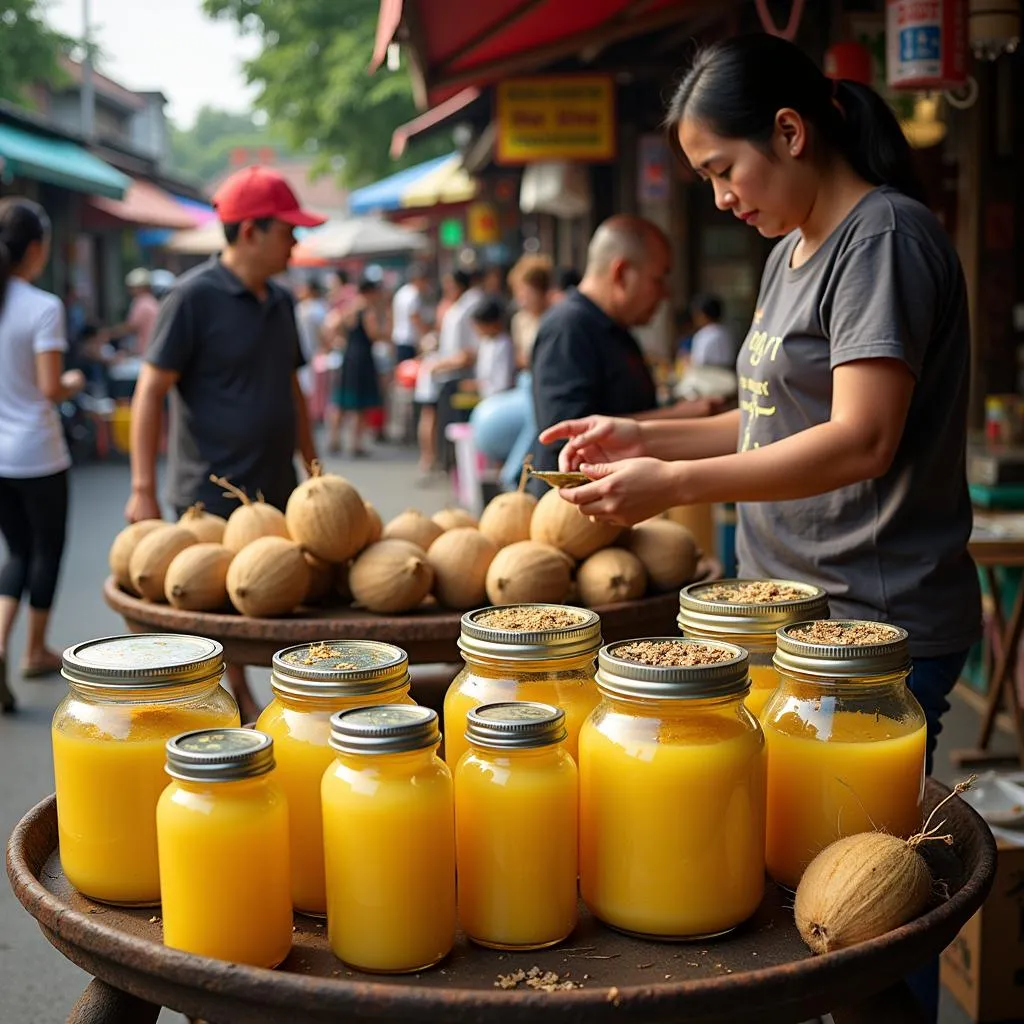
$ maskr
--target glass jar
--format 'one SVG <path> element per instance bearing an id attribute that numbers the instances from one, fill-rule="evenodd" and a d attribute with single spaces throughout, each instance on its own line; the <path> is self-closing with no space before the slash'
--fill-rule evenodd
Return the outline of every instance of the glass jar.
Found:
<path id="1" fill-rule="evenodd" d="M 55 712 L 51 729 L 61 863 L 68 881 L 83 894 L 97 900 L 126 905 L 153 905 L 160 901 L 155 812 L 158 799 L 167 782 L 164 770 L 166 741 L 179 733 L 207 727 L 222 728 L 240 725 L 238 709 L 231 695 L 219 685 L 224 668 L 222 645 L 206 638 L 175 634 L 142 634 L 96 639 L 65 650 L 62 671 L 70 690 Z"/>
<path id="2" fill-rule="evenodd" d="M 807 864 L 827 845 L 844 836 L 876 829 L 907 838 L 919 829 L 922 818 L 926 733 L 924 713 L 906 685 L 910 664 L 906 630 L 873 622 L 834 620 L 790 625 L 779 630 L 775 663 L 782 681 L 760 715 L 768 746 L 768 807 L 766 857 L 769 874 L 782 885 L 795 889 Z"/>
<path id="3" fill-rule="evenodd" d="M 459 921 L 471 940 L 486 947 L 508 950 L 547 948 L 570 935 L 577 921 L 578 778 L 576 766 L 565 749 L 565 712 L 553 706 L 527 702 L 485 704 L 469 712 L 466 735 L 471 748 L 455 769 L 456 835 Z"/>
<path id="4" fill-rule="evenodd" d="M 292 893 L 295 909 L 307 914 L 322 916 L 326 913 L 320 785 L 324 774 L 336 756 L 330 745 L 330 717 L 334 712 L 355 707 L 396 703 L 411 704 L 408 655 L 400 648 L 383 642 L 334 640 L 293 646 L 276 653 L 272 660 L 271 686 L 274 696 L 257 720 L 256 727 L 274 738 L 277 764 L 276 777 L 288 800 L 291 843 Z"/>
<path id="5" fill-rule="evenodd" d="M 441 739 L 436 711 L 425 707 L 392 705 L 342 711 L 332 716 L 331 745 L 337 755 L 322 781 L 328 929 L 329 942 L 336 956 L 354 968 L 371 973 L 413 973 L 437 963 L 447 955 L 454 943 L 456 920 L 454 804 L 451 772 L 436 753 Z"/>
<path id="6" fill-rule="evenodd" d="M 698 939 L 727 932 L 753 914 L 762 900 L 764 883 L 765 773 L 764 739 L 757 721 L 743 703 L 748 687 L 746 652 L 732 644 L 672 638 L 621 641 L 601 649 L 597 681 L 603 699 L 580 733 L 580 882 L 583 899 L 596 917 L 620 931 L 656 939 Z"/>
<path id="7" fill-rule="evenodd" d="M 736 644 L 749 652 L 750 690 L 744 703 L 757 717 L 780 681 L 773 663 L 777 630 L 790 623 L 827 618 L 829 614 L 827 593 L 819 587 L 792 581 L 769 579 L 728 579 L 688 585 L 681 590 L 678 625 L 683 635 L 690 638 L 716 640 Z"/>
<path id="8" fill-rule="evenodd" d="M 166 771 L 173 778 L 159 799 L 156 813 L 164 942 L 167 946 L 203 956 L 268 968 L 279 965 L 290 953 L 293 926 L 289 862 L 288 809 L 286 799 L 274 781 L 273 739 L 252 729 L 211 729 L 186 733 L 168 741 Z"/>
<path id="9" fill-rule="evenodd" d="M 465 735 L 468 712 L 482 704 L 516 701 L 541 702 L 559 707 L 566 713 L 566 749 L 576 761 L 578 733 L 584 721 L 600 699 L 594 680 L 596 654 L 601 646 L 600 619 L 592 610 L 559 605 L 525 604 L 480 609 L 463 614 L 459 644 L 466 665 L 447 690 L 444 704 L 445 760 L 453 770 L 468 747 Z"/>

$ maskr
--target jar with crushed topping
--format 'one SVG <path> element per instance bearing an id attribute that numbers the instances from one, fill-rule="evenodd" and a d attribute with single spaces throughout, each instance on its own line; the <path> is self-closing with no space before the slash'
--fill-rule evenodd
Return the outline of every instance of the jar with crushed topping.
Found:
<path id="1" fill-rule="evenodd" d="M 678 624 L 683 635 L 690 638 L 716 640 L 735 644 L 747 650 L 749 656 L 750 689 L 745 703 L 755 716 L 759 714 L 779 683 L 779 677 L 773 663 L 776 645 L 776 631 L 789 623 L 828 618 L 828 594 L 819 587 L 792 581 L 769 579 L 728 579 L 688 585 L 681 590 Z"/>
<path id="2" fill-rule="evenodd" d="M 768 871 L 777 882 L 795 889 L 806 866 L 822 849 L 843 836 L 876 829 L 907 838 L 921 825 L 925 766 L 926 727 L 923 711 L 905 683 L 911 668 L 905 629 L 880 623 L 851 620 L 827 620 L 787 625 L 778 631 L 775 661 L 781 682 L 760 715 L 768 747 L 768 802 L 766 856 Z"/>
<path id="3" fill-rule="evenodd" d="M 453 769 L 469 747 L 465 737 L 468 713 L 480 704 L 515 701 L 529 701 L 555 705 L 565 711 L 567 732 L 566 749 L 576 759 L 578 734 L 583 722 L 600 700 L 594 679 L 596 656 L 601 644 L 600 619 L 594 611 L 569 606 L 538 604 L 522 604 L 480 609 L 466 613 L 462 618 L 459 646 L 466 664 L 447 690 L 444 705 L 445 760 Z"/>

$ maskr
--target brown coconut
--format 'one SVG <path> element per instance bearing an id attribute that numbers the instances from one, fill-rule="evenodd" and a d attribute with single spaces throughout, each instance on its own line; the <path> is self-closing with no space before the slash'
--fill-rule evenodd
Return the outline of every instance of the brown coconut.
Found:
<path id="1" fill-rule="evenodd" d="M 202 503 L 198 502 L 186 510 L 178 521 L 178 525 L 184 527 L 194 534 L 199 542 L 221 544 L 227 523 L 226 519 L 206 511 Z"/>
<path id="2" fill-rule="evenodd" d="M 614 543 L 623 532 L 622 527 L 601 521 L 594 522 L 574 505 L 563 499 L 557 489 L 550 489 L 539 501 L 531 519 L 529 539 L 557 547 L 579 561 L 585 559 L 597 551 Z"/>
<path id="3" fill-rule="evenodd" d="M 433 542 L 444 532 L 440 526 L 416 509 L 408 509 L 388 522 L 383 529 L 382 540 L 405 540 L 417 545 L 425 553 Z"/>
<path id="4" fill-rule="evenodd" d="M 119 587 L 133 593 L 138 593 L 131 581 L 129 566 L 130 557 L 140 540 L 157 528 L 168 524 L 159 519 L 147 519 L 130 524 L 119 532 L 112 543 L 109 553 L 109 565 L 111 572 Z"/>
<path id="5" fill-rule="evenodd" d="M 434 593 L 440 603 L 449 608 L 460 610 L 475 608 L 485 602 L 487 572 L 498 551 L 497 546 L 473 527 L 459 527 L 445 531 L 432 545 L 427 556 L 435 576 Z"/>
<path id="6" fill-rule="evenodd" d="M 253 541 L 235 555 L 227 573 L 227 587 L 232 604 L 242 614 L 253 617 L 274 617 L 289 613 L 303 600 L 309 588 L 311 572 L 304 557 L 302 549 L 297 543 L 280 536 L 264 536 Z"/>
<path id="7" fill-rule="evenodd" d="M 383 528 L 383 522 L 381 517 L 375 506 L 368 502 L 364 502 L 364 506 L 367 512 L 368 530 L 368 534 L 366 542 L 366 546 L 376 543 L 382 538 Z"/>
<path id="8" fill-rule="evenodd" d="M 430 591 L 434 580 L 434 574 L 424 551 L 411 541 L 391 538 L 383 540 L 369 547 L 353 561 L 349 575 L 349 583 L 355 602 L 372 611 L 382 613 L 398 613 L 410 610 L 419 605 Z"/>
<path id="9" fill-rule="evenodd" d="M 458 507 L 450 507 L 437 512 L 430 518 L 444 531 L 470 527 L 474 528 L 478 527 L 478 520 L 466 510 Z"/>
<path id="10" fill-rule="evenodd" d="M 580 599 L 584 605 L 591 608 L 622 601 L 637 599 L 644 595 L 647 585 L 647 572 L 643 564 L 637 556 L 622 548 L 610 547 L 594 553 L 579 566 L 576 579 Z"/>
<path id="11" fill-rule="evenodd" d="M 164 523 L 160 528 L 147 533 L 134 548 L 129 561 L 129 572 L 133 588 L 145 599 L 155 602 L 163 602 L 165 598 L 165 577 L 170 564 L 177 554 L 198 542 L 194 535 L 183 527 Z"/>
<path id="12" fill-rule="evenodd" d="M 572 558 L 550 545 L 526 539 L 499 550 L 488 570 L 486 581 L 486 593 L 490 602 L 495 605 L 526 603 L 561 603 L 567 598 L 571 586 Z"/>
<path id="13" fill-rule="evenodd" d="M 304 558 L 310 570 L 310 582 L 306 593 L 301 603 L 305 605 L 315 605 L 322 602 L 334 591 L 338 572 L 340 567 L 336 564 L 325 561 L 307 551 L 303 551 Z"/>
<path id="14" fill-rule="evenodd" d="M 622 539 L 621 545 L 636 555 L 646 568 L 651 589 L 660 592 L 669 591 L 691 581 L 694 577 L 697 564 L 697 547 L 692 534 L 685 526 L 666 519 L 651 519 L 636 525 Z"/>
<path id="15" fill-rule="evenodd" d="M 245 493 L 225 479 L 211 474 L 210 479 L 225 489 L 228 495 L 240 501 L 240 507 L 234 510 L 229 517 L 221 542 L 232 551 L 237 553 L 259 537 L 274 536 L 286 539 L 290 538 L 284 513 L 264 501 L 261 494 L 254 502 Z"/>
<path id="16" fill-rule="evenodd" d="M 310 478 L 297 486 L 289 497 L 285 514 L 289 535 L 306 550 L 324 561 L 339 564 L 348 560 L 366 545 L 370 526 L 364 502 L 355 487 L 340 475 L 322 473 L 319 463 L 314 462 Z"/>
<path id="17" fill-rule="evenodd" d="M 481 533 L 489 539 L 499 548 L 530 539 L 530 523 L 538 500 L 532 495 L 522 491 L 516 491 L 500 494 L 493 498 L 484 509 L 481 515 L 478 527 Z"/>
<path id="18" fill-rule="evenodd" d="M 176 608 L 193 611 L 214 611 L 225 607 L 228 602 L 226 578 L 234 554 L 220 543 L 199 542 L 178 552 L 168 567 L 164 583 L 164 590 L 167 601 Z"/>

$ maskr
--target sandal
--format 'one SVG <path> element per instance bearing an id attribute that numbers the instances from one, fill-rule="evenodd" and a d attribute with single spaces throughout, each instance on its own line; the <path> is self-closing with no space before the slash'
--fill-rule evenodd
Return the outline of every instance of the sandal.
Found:
<path id="1" fill-rule="evenodd" d="M 8 689 L 6 674 L 6 661 L 4 657 L 0 656 L 0 714 L 8 714 L 13 713 L 16 709 L 16 702 L 13 693 Z"/>
<path id="2" fill-rule="evenodd" d="M 57 655 L 52 655 L 48 653 L 47 658 L 34 664 L 23 664 L 21 668 L 21 675 L 23 679 L 32 679 L 41 678 L 58 674 L 62 668 L 62 658 Z"/>

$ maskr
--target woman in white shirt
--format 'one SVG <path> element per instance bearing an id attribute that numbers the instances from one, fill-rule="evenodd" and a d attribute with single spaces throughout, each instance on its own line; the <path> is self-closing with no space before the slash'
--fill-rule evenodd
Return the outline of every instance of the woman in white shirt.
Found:
<path id="1" fill-rule="evenodd" d="M 7 714 L 15 709 L 15 700 L 7 685 L 6 658 L 9 640 L 21 602 L 27 597 L 29 606 L 28 636 L 21 668 L 25 678 L 55 673 L 60 667 L 60 656 L 46 646 L 46 634 L 64 547 L 68 498 L 67 471 L 71 463 L 56 404 L 80 391 L 86 381 L 80 370 L 63 371 L 63 357 L 66 347 L 62 301 L 32 285 L 47 264 L 50 248 L 50 222 L 43 208 L 26 198 L 11 197 L 0 200 L 0 528 L 9 554 L 0 569 L 0 711 Z"/>

